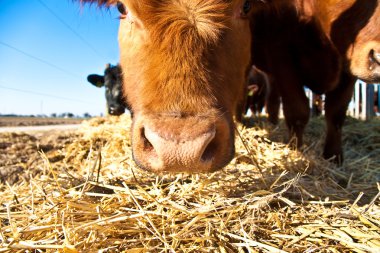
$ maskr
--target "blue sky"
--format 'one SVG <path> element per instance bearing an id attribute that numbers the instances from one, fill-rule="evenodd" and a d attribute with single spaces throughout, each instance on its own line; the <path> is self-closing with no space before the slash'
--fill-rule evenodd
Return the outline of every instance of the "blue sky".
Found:
<path id="1" fill-rule="evenodd" d="M 119 58 L 119 54 L 117 41 L 118 19 L 119 14 L 116 9 L 100 9 L 93 5 L 82 5 L 71 0 L 0 0 L 1 4 L 0 11 L 0 114 L 7 114 L 13 113 L 26 115 L 33 114 L 45 114 L 69 112 L 80 115 L 87 112 L 93 115 L 98 115 L 105 112 L 105 103 L 104 90 L 95 87 L 88 83 L 86 79 L 87 75 L 93 73 L 102 74 L 106 63 L 116 64 Z"/>

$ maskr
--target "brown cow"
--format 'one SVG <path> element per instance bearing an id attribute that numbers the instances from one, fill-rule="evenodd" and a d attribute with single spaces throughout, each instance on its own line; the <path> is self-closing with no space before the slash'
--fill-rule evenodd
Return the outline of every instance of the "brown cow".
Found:
<path id="1" fill-rule="evenodd" d="M 119 30 L 120 62 L 125 81 L 124 91 L 133 112 L 132 135 L 133 158 L 141 168 L 155 172 L 211 172 L 224 167 L 234 156 L 234 127 L 233 118 L 238 101 L 242 99 L 245 81 L 251 61 L 250 52 L 251 36 L 249 19 L 255 9 L 253 0 L 123 0 L 118 2 L 118 8 L 121 13 Z M 117 2 L 109 0 L 84 0 L 82 1 L 108 5 Z"/>
<path id="2" fill-rule="evenodd" d="M 249 73 L 248 80 L 248 94 L 244 113 L 247 113 L 248 109 L 250 109 L 253 115 L 260 115 L 264 107 L 266 102 L 266 98 L 269 87 L 269 78 L 266 73 L 262 71 L 253 65 Z"/>
<path id="3" fill-rule="evenodd" d="M 317 93 L 312 93 L 311 96 L 311 102 L 312 100 L 311 109 L 311 115 L 312 117 L 316 117 L 322 115 L 323 107 L 324 109 L 322 95 L 316 94 Z"/>
<path id="4" fill-rule="evenodd" d="M 331 0 L 327 1 L 313 0 L 272 0 L 252 19 L 253 37 L 252 55 L 254 63 L 273 77 L 272 87 L 267 108 L 272 123 L 277 123 L 280 98 L 282 99 L 285 118 L 291 135 L 295 135 L 298 140 L 298 146 L 302 145 L 302 135 L 309 118 L 309 110 L 308 101 L 304 92 L 303 86 L 307 86 L 317 94 L 326 93 L 325 107 L 327 131 L 324 153 L 325 158 L 335 157 L 336 162 L 342 162 L 341 132 L 349 102 L 352 96 L 354 84 L 356 77 L 371 82 L 380 80 L 380 9 L 379 0 Z"/>

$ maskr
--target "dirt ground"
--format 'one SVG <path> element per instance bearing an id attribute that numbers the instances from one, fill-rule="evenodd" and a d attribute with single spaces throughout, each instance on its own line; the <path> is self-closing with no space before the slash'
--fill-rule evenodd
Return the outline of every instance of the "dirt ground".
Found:
<path id="1" fill-rule="evenodd" d="M 10 185 L 21 180 L 27 180 L 32 176 L 43 173 L 43 166 L 45 162 L 55 163 L 61 161 L 64 157 L 64 148 L 75 139 L 79 135 L 73 130 L 52 130 L 48 131 L 34 131 L 29 133 L 21 132 L 10 132 L 0 133 L 0 182 L 4 182 L 7 181 Z M 9 123 L 17 124 L 18 120 L 14 121 L 8 120 Z M 36 120 L 33 122 L 40 123 L 44 122 Z M 72 124 L 79 121 L 71 121 Z M 33 121 L 27 121 L 27 123 L 31 123 Z M 58 120 L 53 123 L 57 124 Z M 44 121 L 48 123 L 52 121 Z"/>
<path id="2" fill-rule="evenodd" d="M 33 126 L 48 125 L 69 124 L 79 124 L 84 120 L 81 118 L 51 118 L 29 117 L 4 117 L 0 116 L 0 127 L 19 126 Z"/>
<path id="3" fill-rule="evenodd" d="M 0 133 L 0 182 L 8 181 L 11 184 L 34 175 L 41 173 L 41 166 L 44 162 L 42 153 L 44 154 L 50 162 L 54 163 L 63 159 L 62 150 L 65 146 L 77 136 L 73 130 L 51 130 L 49 131 L 17 132 Z M 84 119 L 68 118 L 51 118 L 29 117 L 0 117 L 0 128 L 13 127 L 58 125 L 75 124 L 80 124 Z"/>

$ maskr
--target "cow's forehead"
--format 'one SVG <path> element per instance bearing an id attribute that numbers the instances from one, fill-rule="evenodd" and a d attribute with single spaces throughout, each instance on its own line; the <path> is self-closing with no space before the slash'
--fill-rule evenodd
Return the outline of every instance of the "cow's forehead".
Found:
<path id="1" fill-rule="evenodd" d="M 170 33 L 166 35 L 179 34 L 183 34 L 187 30 L 195 29 L 198 35 L 202 37 L 208 36 L 212 33 L 218 33 L 221 27 L 224 27 L 228 8 L 231 1 L 213 0 L 203 1 L 205 0 L 195 0 L 191 1 L 185 0 L 166 1 L 158 0 L 143 0 L 139 1 L 126 1 L 128 2 L 132 2 L 138 18 L 144 22 L 144 26 L 153 32 L 157 31 L 157 34 Z"/>
<path id="2" fill-rule="evenodd" d="M 115 75 L 120 73 L 120 67 L 118 66 L 111 66 L 105 69 L 105 75 L 109 74 L 113 74 Z"/>

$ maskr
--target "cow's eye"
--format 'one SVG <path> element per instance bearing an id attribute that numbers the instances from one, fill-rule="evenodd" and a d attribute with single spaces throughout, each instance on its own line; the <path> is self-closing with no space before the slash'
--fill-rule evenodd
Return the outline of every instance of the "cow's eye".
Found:
<path id="1" fill-rule="evenodd" d="M 251 10 L 252 8 L 252 0 L 246 0 L 243 5 L 242 10 L 242 14 L 243 16 L 247 16 Z"/>
<path id="2" fill-rule="evenodd" d="M 122 2 L 118 1 L 117 4 L 117 8 L 121 15 L 120 18 L 125 18 L 126 14 L 127 16 L 127 11 L 125 6 Z"/>

